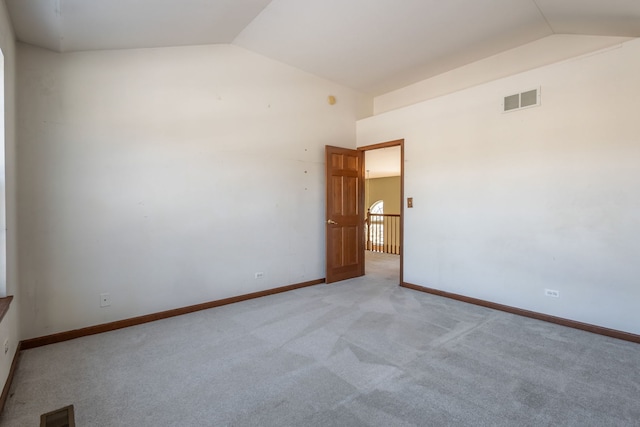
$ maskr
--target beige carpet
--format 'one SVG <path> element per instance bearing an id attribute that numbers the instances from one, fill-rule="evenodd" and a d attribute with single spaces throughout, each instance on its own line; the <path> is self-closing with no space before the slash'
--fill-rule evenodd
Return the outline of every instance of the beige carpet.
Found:
<path id="1" fill-rule="evenodd" d="M 640 426 L 640 346 L 633 344 L 441 298 L 398 287 L 397 257 L 369 253 L 367 276 L 331 285 L 321 285 L 27 351 L 23 355 L 0 425 L 5 426 L 36 426 L 41 414 L 73 403 L 77 425 L 82 426 L 538 426 Z"/>

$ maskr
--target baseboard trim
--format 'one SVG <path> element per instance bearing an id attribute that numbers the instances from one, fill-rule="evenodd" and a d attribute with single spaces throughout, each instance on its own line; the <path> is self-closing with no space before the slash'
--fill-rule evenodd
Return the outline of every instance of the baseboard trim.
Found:
<path id="1" fill-rule="evenodd" d="M 237 296 L 165 311 L 107 323 L 50 335 L 25 340 L 21 341 L 21 349 L 26 350 L 51 344 L 115 330 L 159 320 L 195 312 L 226 305 L 248 300 L 285 292 L 319 284 L 324 283 L 325 278 L 314 280 Z"/>
<path id="2" fill-rule="evenodd" d="M 497 310 L 552 323 L 597 334 L 615 338 L 640 344 L 640 335 L 630 333 L 586 323 L 527 310 L 466 296 L 421 286 L 405 282 L 401 282 L 400 286 L 406 288 L 452 299 Z"/>
<path id="3" fill-rule="evenodd" d="M 18 343 L 16 351 L 13 358 L 9 373 L 0 397 L 0 413 L 2 413 L 8 398 L 13 379 L 18 366 L 21 349 L 21 343 Z"/>

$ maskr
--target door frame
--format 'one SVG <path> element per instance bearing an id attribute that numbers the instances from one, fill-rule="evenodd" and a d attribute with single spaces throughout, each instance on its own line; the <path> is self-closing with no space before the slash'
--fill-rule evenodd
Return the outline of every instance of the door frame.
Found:
<path id="1" fill-rule="evenodd" d="M 404 187 L 404 139 L 400 139 L 369 145 L 357 147 L 357 151 L 368 151 L 385 148 L 400 146 L 400 173 L 401 183 L 400 196 L 401 200 L 400 207 L 400 261 L 399 284 L 400 285 L 405 282 L 403 278 L 404 262 L 404 210 L 405 206 Z M 365 180 L 366 178 L 364 175 L 366 167 L 366 158 L 362 173 Z M 365 212 L 366 207 L 364 205 L 364 199 L 363 197 L 361 209 Z M 365 264 L 365 270 L 366 268 L 366 262 Z"/>

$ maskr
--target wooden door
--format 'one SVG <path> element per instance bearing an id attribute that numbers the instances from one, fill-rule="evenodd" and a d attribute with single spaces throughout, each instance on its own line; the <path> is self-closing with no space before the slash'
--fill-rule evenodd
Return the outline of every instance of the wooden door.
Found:
<path id="1" fill-rule="evenodd" d="M 326 276 L 326 282 L 330 283 L 364 275 L 364 175 L 363 171 L 364 153 L 361 151 L 329 146 L 326 146 Z"/>

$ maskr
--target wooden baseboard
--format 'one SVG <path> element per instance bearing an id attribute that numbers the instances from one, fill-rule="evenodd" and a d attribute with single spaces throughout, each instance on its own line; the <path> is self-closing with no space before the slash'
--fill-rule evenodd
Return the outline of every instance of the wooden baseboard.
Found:
<path id="1" fill-rule="evenodd" d="M 509 306 L 475 298 L 421 286 L 409 283 L 402 282 L 400 286 L 418 291 L 440 296 L 464 302 L 489 308 L 556 324 L 586 331 L 597 334 L 615 338 L 636 343 L 640 343 L 640 335 L 630 333 L 603 327 L 545 314 Z"/>
<path id="2" fill-rule="evenodd" d="M 324 283 L 326 279 L 315 280 L 266 290 L 199 304 L 141 316 L 83 328 L 25 340 L 21 341 L 21 349 L 25 350 L 82 337 L 106 332 L 159 320 L 203 310 L 275 294 Z"/>
<path id="3" fill-rule="evenodd" d="M 0 397 L 0 413 L 2 413 L 9 395 L 10 390 L 17 367 L 18 366 L 21 349 L 21 343 L 18 343 L 16 351 L 13 358 L 9 373 Z"/>

